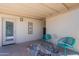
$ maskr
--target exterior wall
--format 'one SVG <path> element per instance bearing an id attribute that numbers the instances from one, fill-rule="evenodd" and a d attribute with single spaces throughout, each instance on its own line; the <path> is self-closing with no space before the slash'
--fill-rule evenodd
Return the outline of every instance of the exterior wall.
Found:
<path id="1" fill-rule="evenodd" d="M 22 22 L 21 23 L 18 19 L 16 22 L 16 26 L 17 24 L 16 29 L 16 34 L 17 32 L 16 37 L 17 35 L 16 42 L 20 43 L 18 42 L 22 42 L 34 40 L 41 39 L 42 35 L 42 22 L 38 20 L 32 19 L 30 19 L 24 18 L 24 21 Z M 32 22 L 33 24 L 33 34 L 28 34 L 28 22 Z"/>
<path id="2" fill-rule="evenodd" d="M 53 36 L 54 35 L 58 36 L 57 37 L 53 39 L 53 37 L 51 41 L 55 44 L 56 44 L 58 40 L 62 37 L 67 36 L 71 36 L 75 38 L 77 43 L 76 46 L 77 51 L 79 51 L 79 9 L 78 9 L 76 10 L 75 10 L 68 12 L 64 14 L 59 15 L 55 17 L 51 17 L 46 19 L 46 25 L 47 33 L 51 34 Z"/>
<path id="3" fill-rule="evenodd" d="M 24 19 L 22 23 L 20 20 L 20 17 L 10 15 L 0 14 L 0 46 L 2 46 L 2 18 L 11 18 L 15 20 L 15 26 L 16 24 L 15 31 L 15 35 L 16 43 L 20 43 L 28 41 L 41 39 L 42 35 L 42 31 L 43 33 L 42 28 L 43 28 L 42 25 L 42 21 L 34 19 L 24 18 L 22 19 Z M 33 34 L 30 34 L 29 36 L 28 31 L 28 23 L 29 21 L 33 23 Z"/>
<path id="4" fill-rule="evenodd" d="M 2 21 L 0 16 L 0 46 L 2 46 Z"/>

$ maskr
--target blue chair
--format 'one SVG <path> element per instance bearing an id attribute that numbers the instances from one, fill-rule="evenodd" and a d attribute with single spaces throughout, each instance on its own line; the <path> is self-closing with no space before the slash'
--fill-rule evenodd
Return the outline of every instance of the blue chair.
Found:
<path id="1" fill-rule="evenodd" d="M 46 42 L 47 42 L 51 43 L 49 42 L 52 38 L 52 36 L 50 34 L 46 34 L 44 35 L 42 40 Z"/>
<path id="2" fill-rule="evenodd" d="M 63 48 L 64 48 L 64 54 L 66 57 L 67 53 L 67 49 L 69 48 L 73 48 L 73 50 L 76 42 L 76 40 L 72 37 L 66 37 L 59 39 L 57 43 L 57 46 Z"/>

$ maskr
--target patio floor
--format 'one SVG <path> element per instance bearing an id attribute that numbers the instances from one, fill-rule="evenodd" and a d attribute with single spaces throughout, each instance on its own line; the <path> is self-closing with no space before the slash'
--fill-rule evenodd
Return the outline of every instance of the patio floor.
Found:
<path id="1" fill-rule="evenodd" d="M 23 43 L 17 44 L 8 45 L 0 47 L 0 56 L 30 56 L 30 54 L 29 54 L 27 49 L 30 45 L 34 43 L 38 44 L 42 44 L 44 47 L 47 46 L 49 44 L 43 42 L 39 40 L 38 41 L 36 40 L 37 41 L 32 41 Z M 73 55 L 72 52 L 73 54 L 72 50 L 69 54 L 70 56 L 72 54 Z M 54 53 L 53 56 L 60 56 L 58 55 Z M 60 52 L 61 55 L 63 55 L 63 52 Z M 76 53 L 76 55 L 77 55 L 77 54 Z M 47 44 L 47 45 L 46 45 L 46 44 Z M 71 53 L 71 54 L 70 54 L 70 53 Z"/>

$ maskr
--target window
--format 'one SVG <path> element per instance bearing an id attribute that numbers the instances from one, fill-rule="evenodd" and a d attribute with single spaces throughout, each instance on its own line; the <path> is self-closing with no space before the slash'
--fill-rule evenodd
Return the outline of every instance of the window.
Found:
<path id="1" fill-rule="evenodd" d="M 33 23 L 32 22 L 28 22 L 28 34 L 33 34 Z"/>

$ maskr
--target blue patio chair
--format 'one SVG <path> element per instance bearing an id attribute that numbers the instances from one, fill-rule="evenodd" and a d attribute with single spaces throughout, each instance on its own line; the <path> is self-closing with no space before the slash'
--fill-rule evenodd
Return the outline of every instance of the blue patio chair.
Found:
<path id="1" fill-rule="evenodd" d="M 44 35 L 42 40 L 46 42 L 51 43 L 49 42 L 52 38 L 52 36 L 50 34 L 46 34 Z"/>
<path id="2" fill-rule="evenodd" d="M 57 46 L 60 47 L 64 48 L 64 54 L 66 57 L 67 53 L 67 49 L 69 48 L 73 48 L 74 50 L 74 46 L 76 42 L 76 40 L 72 37 L 65 37 L 60 39 L 59 39 L 57 43 Z"/>

